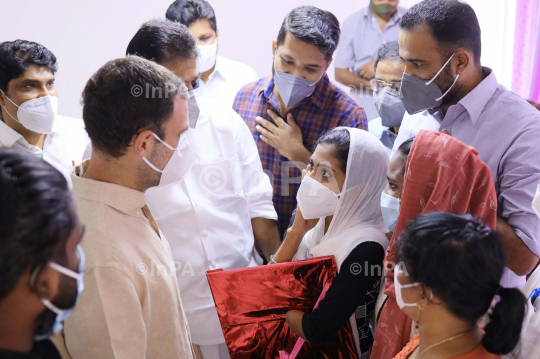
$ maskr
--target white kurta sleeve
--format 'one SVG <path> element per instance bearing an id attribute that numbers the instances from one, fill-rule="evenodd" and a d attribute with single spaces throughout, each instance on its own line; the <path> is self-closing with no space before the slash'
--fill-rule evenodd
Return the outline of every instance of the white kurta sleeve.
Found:
<path id="1" fill-rule="evenodd" d="M 277 214 L 274 207 L 272 199 L 273 195 L 273 189 L 268 176 L 263 170 L 258 150 L 250 130 L 246 124 L 238 114 L 234 112 L 232 122 L 237 124 L 236 141 L 242 176 L 242 184 L 244 195 L 248 201 L 250 218 L 265 218 L 277 220 Z"/>

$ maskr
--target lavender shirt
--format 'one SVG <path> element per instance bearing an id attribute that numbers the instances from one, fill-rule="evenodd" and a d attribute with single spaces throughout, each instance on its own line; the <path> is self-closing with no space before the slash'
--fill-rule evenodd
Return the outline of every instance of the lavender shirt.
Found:
<path id="1" fill-rule="evenodd" d="M 523 241 L 536 255 L 540 255 L 540 220 L 532 210 L 532 203 L 540 177 L 540 112 L 518 95 L 500 85 L 491 69 L 483 67 L 484 73 L 487 77 L 476 87 L 455 105 L 451 106 L 443 118 L 441 111 L 429 111 L 433 118 L 439 122 L 441 131 L 446 130 L 453 136 L 478 150 L 479 156 L 491 169 L 495 183 L 498 199 L 498 215 L 506 219 Z M 400 131 L 394 145 L 394 151 L 402 143 L 423 128 L 432 129 L 426 119 L 419 120 L 413 115 L 404 117 L 404 121 L 417 123 L 407 131 Z M 524 279 L 507 270 L 502 285 L 507 286 L 520 286 L 524 284 Z M 425 117 L 428 111 L 419 115 Z"/>

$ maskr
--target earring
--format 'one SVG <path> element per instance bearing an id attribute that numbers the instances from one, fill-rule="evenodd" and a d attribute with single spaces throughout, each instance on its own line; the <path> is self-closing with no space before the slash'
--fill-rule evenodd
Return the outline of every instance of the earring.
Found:
<path id="1" fill-rule="evenodd" d="M 419 328 L 419 326 L 422 314 L 422 306 L 419 304 L 417 304 L 419 311 L 419 316 L 417 321 L 416 319 L 416 322 L 415 327 L 417 331 Z"/>

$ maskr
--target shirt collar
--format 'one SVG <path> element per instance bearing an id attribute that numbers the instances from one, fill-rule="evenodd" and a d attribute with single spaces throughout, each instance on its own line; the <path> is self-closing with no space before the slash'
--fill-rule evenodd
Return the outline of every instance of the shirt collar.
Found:
<path id="1" fill-rule="evenodd" d="M 388 27 L 397 23 L 400 21 L 404 13 L 402 9 L 398 6 L 395 12 L 391 18 L 389 20 L 386 26 L 387 27 Z M 373 17 L 370 6 L 367 7 L 361 10 L 361 13 L 364 18 L 369 18 Z"/>
<path id="2" fill-rule="evenodd" d="M 22 135 L 17 132 L 14 130 L 4 122 L 0 119 L 0 141 L 2 145 L 6 147 L 11 148 L 15 142 L 19 141 L 20 143 L 21 138 L 23 140 L 22 144 L 24 144 L 29 145 Z"/>
<path id="3" fill-rule="evenodd" d="M 220 76 L 226 80 L 227 78 L 225 69 L 223 65 L 223 61 L 222 60 L 220 55 L 216 56 L 216 60 L 214 70 L 210 75 L 209 77 Z"/>
<path id="4" fill-rule="evenodd" d="M 104 204 L 128 215 L 138 217 L 138 213 L 146 204 L 145 194 L 139 191 L 115 184 L 103 182 L 87 179 L 82 177 L 88 168 L 91 160 L 87 160 L 75 168 L 71 175 L 73 186 L 73 190 L 76 196 L 83 199 Z"/>
<path id="5" fill-rule="evenodd" d="M 31 149 L 35 146 L 29 144 L 24 137 L 5 123 L 4 121 L 0 120 L 0 143 L 4 146 L 10 148 L 17 142 L 22 145 Z M 58 131 L 58 126 L 55 121 L 51 135 L 47 135 L 47 140 L 54 138 L 58 134 L 57 129 Z"/>
<path id="6" fill-rule="evenodd" d="M 320 109 L 324 109 L 327 100 L 329 96 L 330 88 L 330 81 L 326 72 L 316 85 L 316 88 L 312 95 L 308 98 Z M 274 82 L 272 77 L 267 77 L 261 84 L 259 90 L 259 94 L 263 94 L 266 99 L 269 100 L 273 94 Z"/>
<path id="7" fill-rule="evenodd" d="M 487 103 L 493 96 L 499 85 L 494 72 L 489 68 L 483 67 L 483 72 L 488 76 L 481 82 L 470 92 L 458 102 L 460 104 L 467 110 L 473 124 L 475 124 L 480 116 Z"/>

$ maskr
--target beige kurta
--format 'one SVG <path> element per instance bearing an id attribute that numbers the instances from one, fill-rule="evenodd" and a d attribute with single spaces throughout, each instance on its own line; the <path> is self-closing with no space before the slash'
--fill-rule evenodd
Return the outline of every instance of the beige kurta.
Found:
<path id="1" fill-rule="evenodd" d="M 82 244 L 86 258 L 84 282 L 85 287 L 78 304 L 65 324 L 65 342 L 72 359 L 95 358 L 105 359 L 112 358 L 132 359 L 153 358 L 192 358 L 192 354 L 188 324 L 182 308 L 170 247 L 146 206 L 144 193 L 118 185 L 95 181 L 79 177 L 87 168 L 90 161 L 86 161 L 72 174 L 73 186 L 79 217 L 87 228 Z"/>

